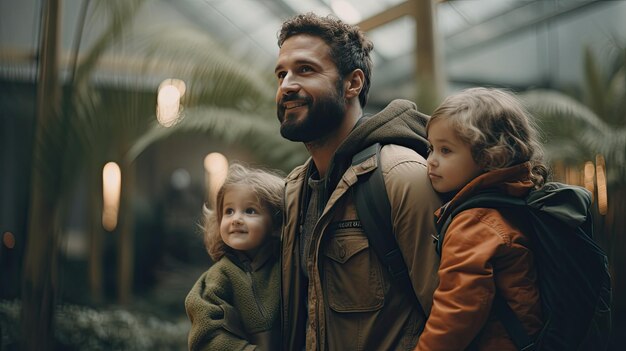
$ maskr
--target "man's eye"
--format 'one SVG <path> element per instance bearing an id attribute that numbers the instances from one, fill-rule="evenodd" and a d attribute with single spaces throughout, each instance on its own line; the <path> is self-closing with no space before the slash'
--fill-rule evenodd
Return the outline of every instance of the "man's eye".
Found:
<path id="1" fill-rule="evenodd" d="M 301 66 L 299 70 L 300 70 L 301 73 L 305 73 L 313 71 L 312 67 L 308 66 Z"/>
<path id="2" fill-rule="evenodd" d="M 276 75 L 278 79 L 282 79 L 286 76 L 286 72 L 282 71 L 278 72 L 277 71 Z"/>

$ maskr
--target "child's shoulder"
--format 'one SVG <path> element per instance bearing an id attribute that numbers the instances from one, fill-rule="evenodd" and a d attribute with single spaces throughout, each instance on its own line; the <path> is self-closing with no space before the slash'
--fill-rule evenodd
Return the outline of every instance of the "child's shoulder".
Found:
<path id="1" fill-rule="evenodd" d="M 461 230 L 462 232 L 475 231 L 502 231 L 507 225 L 507 221 L 498 209 L 479 207 L 466 209 L 455 215 L 451 222 L 448 230 L 453 231 Z"/>
<path id="2" fill-rule="evenodd" d="M 224 256 L 215 262 L 207 269 L 203 275 L 210 279 L 216 277 L 214 276 L 228 274 L 229 272 L 233 272 L 237 270 L 241 270 L 229 257 Z"/>

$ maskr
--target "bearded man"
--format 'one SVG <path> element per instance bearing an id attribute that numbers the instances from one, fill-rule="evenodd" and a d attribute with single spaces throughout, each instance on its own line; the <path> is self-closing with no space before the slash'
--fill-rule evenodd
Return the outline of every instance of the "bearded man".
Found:
<path id="1" fill-rule="evenodd" d="M 438 282 L 437 277 L 438 258 L 431 237 L 434 232 L 433 214 L 441 202 L 428 181 L 426 160 L 412 149 L 399 145 L 404 140 L 414 140 L 421 132 L 428 117 L 418 112 L 414 104 L 404 100 L 395 100 L 379 113 L 366 117 L 362 113 L 367 101 L 372 65 L 370 55 L 373 45 L 358 28 L 331 17 L 320 17 L 311 13 L 296 16 L 283 23 L 278 40 L 280 49 L 275 70 L 278 86 L 276 100 L 281 135 L 292 141 L 304 143 L 311 156 L 305 164 L 294 169 L 286 179 L 285 200 L 286 219 L 282 237 L 282 276 L 281 309 L 284 350 L 412 350 L 423 328 L 432 304 L 432 296 Z M 393 279 L 372 248 L 355 207 L 353 188 L 359 177 L 372 172 L 378 167 L 382 170 L 385 186 L 391 205 L 391 221 L 394 233 L 388 233 L 388 240 L 397 240 L 411 280 L 410 287 Z M 380 164 L 374 156 L 353 165 L 352 156 L 374 143 L 381 143 Z"/>

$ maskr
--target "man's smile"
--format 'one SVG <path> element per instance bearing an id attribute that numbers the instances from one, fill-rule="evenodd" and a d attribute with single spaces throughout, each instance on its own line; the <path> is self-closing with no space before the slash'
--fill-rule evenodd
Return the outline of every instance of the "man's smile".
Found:
<path id="1" fill-rule="evenodd" d="M 307 105 L 307 102 L 303 101 L 291 101 L 289 102 L 285 102 L 283 105 L 284 109 L 287 110 L 303 106 Z"/>

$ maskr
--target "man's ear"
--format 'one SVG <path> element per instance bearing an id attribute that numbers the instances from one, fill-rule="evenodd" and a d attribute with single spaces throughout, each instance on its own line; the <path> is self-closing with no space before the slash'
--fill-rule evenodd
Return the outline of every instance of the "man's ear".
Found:
<path id="1" fill-rule="evenodd" d="M 345 97 L 349 99 L 349 98 L 358 97 L 363 87 L 365 78 L 362 69 L 356 69 L 347 75 L 345 80 L 346 86 Z"/>

